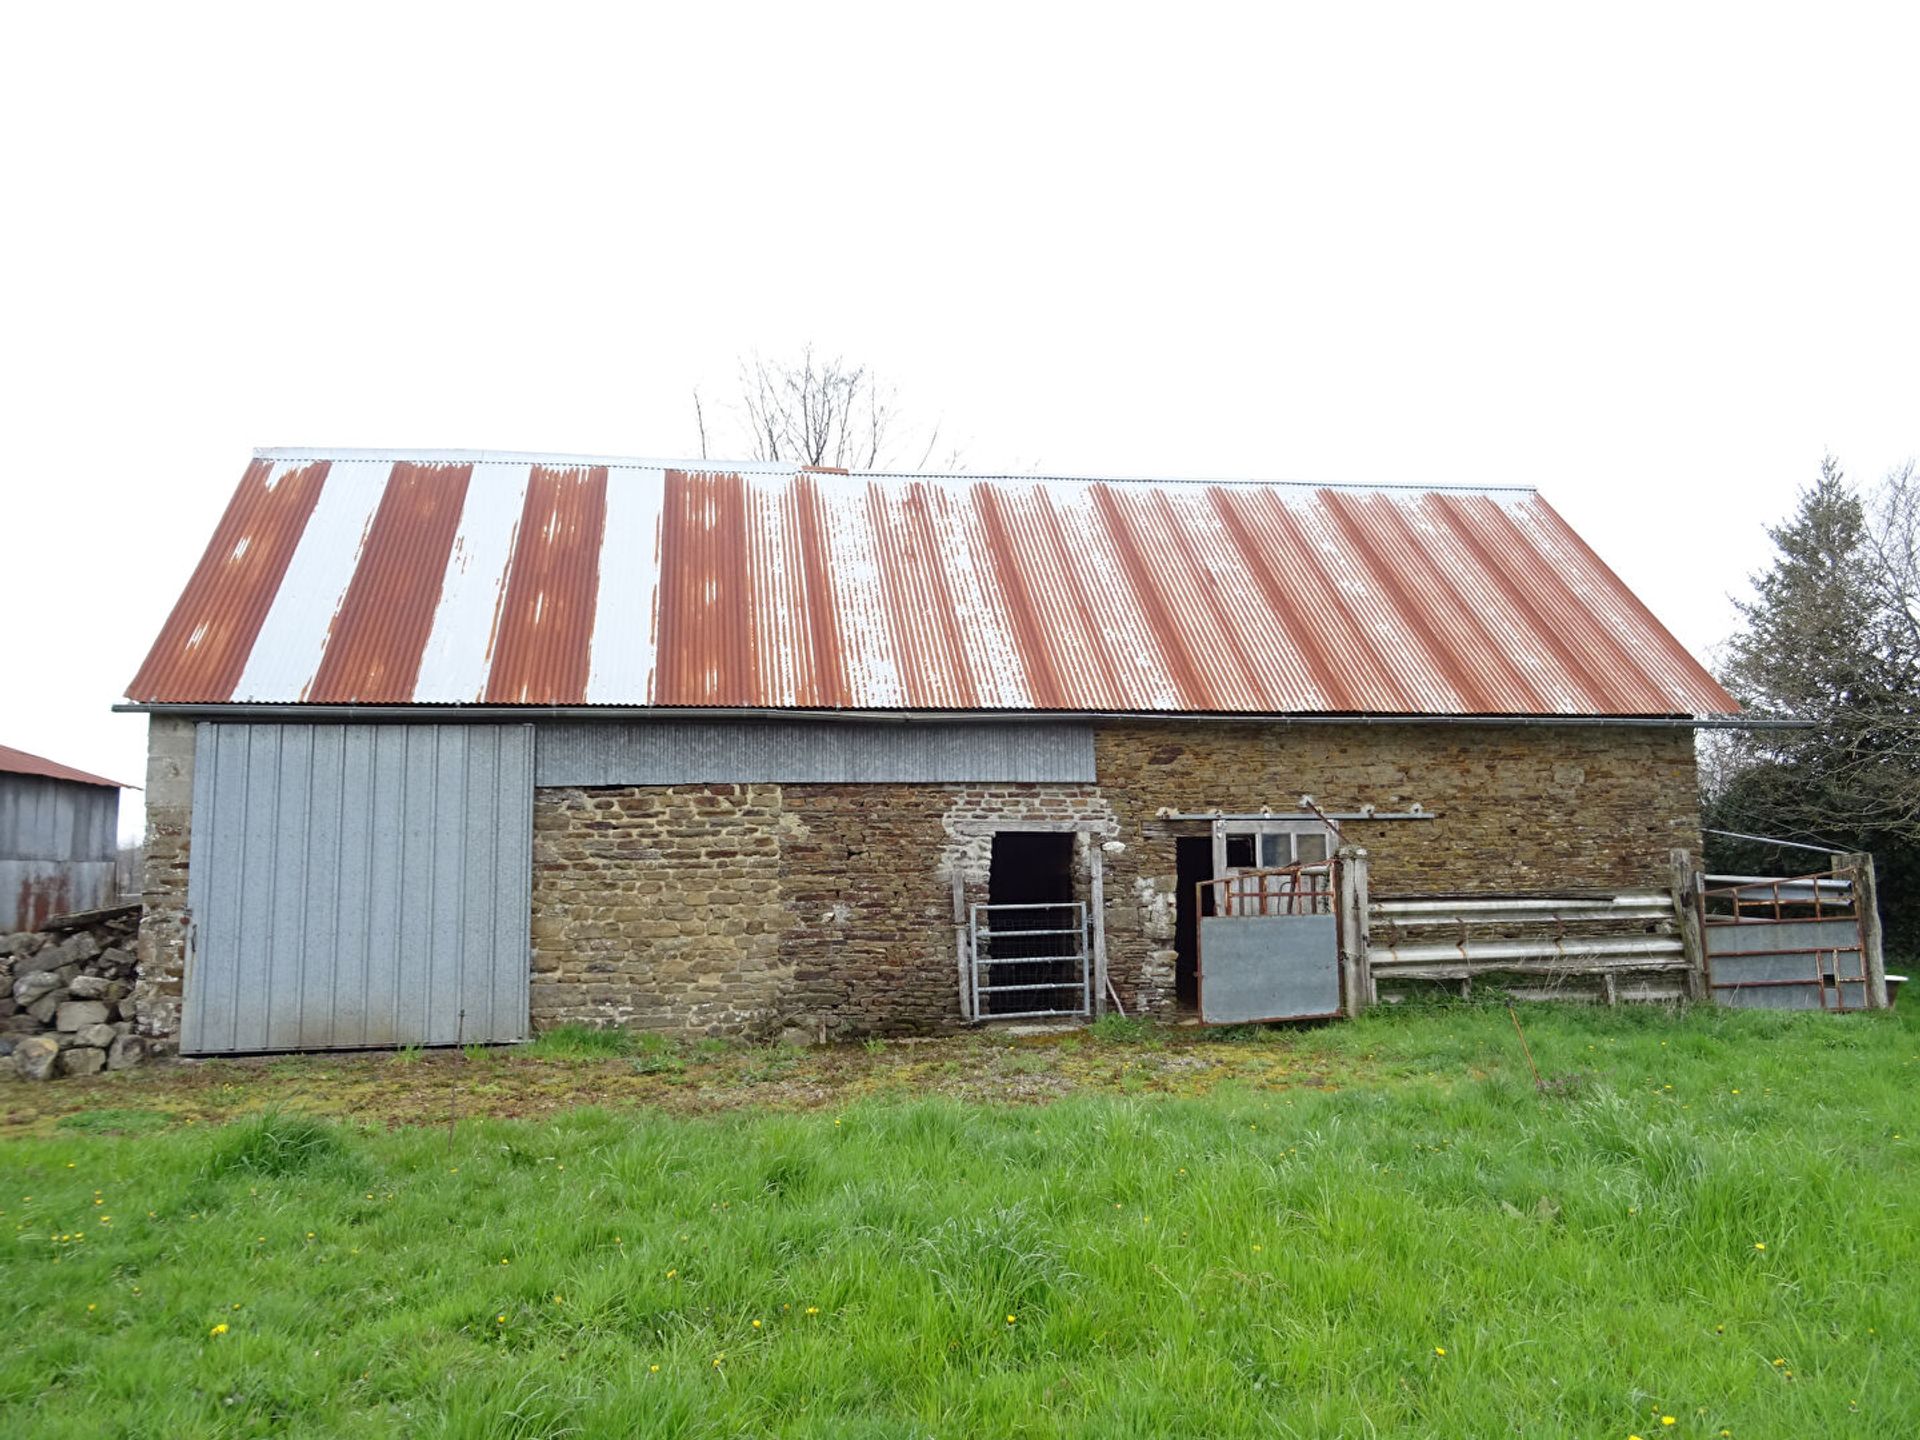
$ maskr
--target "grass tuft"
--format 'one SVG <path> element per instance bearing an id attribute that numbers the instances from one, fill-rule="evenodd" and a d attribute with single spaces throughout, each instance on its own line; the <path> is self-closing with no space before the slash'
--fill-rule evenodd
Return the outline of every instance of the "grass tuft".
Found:
<path id="1" fill-rule="evenodd" d="M 1137 1016 L 1132 1017 L 1109 1013 L 1098 1018 L 1087 1028 L 1096 1040 L 1110 1044 L 1140 1045 L 1156 1042 L 1160 1029 L 1151 1021 Z"/>
<path id="2" fill-rule="evenodd" d="M 637 1048 L 635 1032 L 614 1028 L 602 1028 L 569 1023 L 545 1031 L 519 1052 L 525 1055 L 547 1059 L 596 1059 L 619 1058 L 633 1054 Z"/>
<path id="3" fill-rule="evenodd" d="M 219 1133 L 206 1165 L 207 1176 L 215 1178 L 239 1174 L 284 1178 L 305 1175 L 324 1169 L 339 1169 L 348 1157 L 348 1147 L 337 1124 L 326 1120 L 270 1110 L 235 1123 Z"/>

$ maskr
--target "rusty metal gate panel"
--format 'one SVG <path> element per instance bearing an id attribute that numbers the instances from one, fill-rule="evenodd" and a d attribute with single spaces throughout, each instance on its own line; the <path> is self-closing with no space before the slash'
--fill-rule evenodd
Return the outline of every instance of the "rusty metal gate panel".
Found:
<path id="1" fill-rule="evenodd" d="M 1198 983 L 1201 1021 L 1207 1025 L 1337 1017 L 1343 1013 L 1339 942 L 1337 861 L 1269 869 L 1239 870 L 1198 884 Z"/>
<path id="2" fill-rule="evenodd" d="M 515 1041 L 528 1031 L 533 728 L 525 725 L 201 724 L 197 730 L 189 877 L 190 920 L 180 1048 L 198 1054 Z"/>
<path id="3" fill-rule="evenodd" d="M 1711 994 L 1717 1003 L 1738 1008 L 1860 1010 L 1872 1004 L 1865 948 L 1852 878 L 1843 873 L 1782 879 L 1742 879 L 1701 890 L 1700 907 Z"/>

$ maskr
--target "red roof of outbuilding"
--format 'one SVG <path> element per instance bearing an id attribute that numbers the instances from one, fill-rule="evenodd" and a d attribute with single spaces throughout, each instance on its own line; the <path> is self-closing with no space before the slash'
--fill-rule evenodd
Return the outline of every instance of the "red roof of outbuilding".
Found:
<path id="1" fill-rule="evenodd" d="M 1303 484 L 820 473 L 788 465 L 699 468 L 664 462 L 474 453 L 263 451 L 258 454 L 128 695 L 138 703 L 618 705 L 740 708 L 1294 714 L 1706 716 L 1736 712 L 1735 703 L 1534 490 L 1328 487 Z"/>
<path id="2" fill-rule="evenodd" d="M 10 773 L 50 778 L 119 789 L 136 788 L 4 745 L 0 745 L 0 773 Z"/>

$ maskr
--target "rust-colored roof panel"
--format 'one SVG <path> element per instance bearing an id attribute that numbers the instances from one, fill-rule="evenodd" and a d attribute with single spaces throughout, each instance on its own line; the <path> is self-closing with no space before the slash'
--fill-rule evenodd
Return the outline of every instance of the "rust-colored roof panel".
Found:
<path id="1" fill-rule="evenodd" d="M 232 696 L 331 466 L 326 458 L 302 463 L 275 460 L 262 456 L 248 468 L 207 549 L 128 692 L 130 696 L 155 703 L 192 701 Z"/>
<path id="2" fill-rule="evenodd" d="M 95 786 L 119 789 L 137 788 L 36 755 L 0 744 L 0 772 L 69 781 Z"/>
<path id="3" fill-rule="evenodd" d="M 331 622 L 321 662 L 303 698 L 312 703 L 404 703 L 412 699 L 423 652 L 429 638 L 472 469 L 469 465 L 438 466 L 401 462 L 393 466 L 342 603 Z"/>
<path id="4" fill-rule="evenodd" d="M 1318 487 L 1292 484 L 833 474 L 780 465 L 706 467 L 570 456 L 264 451 L 247 473 L 206 555 L 129 692 L 140 703 L 465 703 L 800 709 L 1031 710 L 1149 713 L 1703 716 L 1734 713 L 1736 705 L 1533 490 Z"/>
<path id="5" fill-rule="evenodd" d="M 604 554 L 607 474 L 606 466 L 562 469 L 536 465 L 532 470 L 498 617 L 486 701 L 498 704 L 578 705 L 585 702 L 600 568 L 603 560 L 618 564 L 617 557 Z"/>

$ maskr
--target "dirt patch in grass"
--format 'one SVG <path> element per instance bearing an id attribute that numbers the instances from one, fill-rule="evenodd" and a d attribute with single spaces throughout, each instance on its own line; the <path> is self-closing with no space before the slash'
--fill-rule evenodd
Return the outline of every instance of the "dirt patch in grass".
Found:
<path id="1" fill-rule="evenodd" d="M 643 1107 L 688 1114 L 742 1109 L 805 1111 L 843 1105 L 865 1098 L 942 1096 L 986 1103 L 1043 1104 L 1078 1093 L 1204 1095 L 1225 1083 L 1255 1089 L 1328 1086 L 1363 1079 L 1375 1069 L 1366 1057 L 1329 1054 L 1314 1031 L 1272 1031 L 1253 1036 L 1173 1029 L 1112 1042 L 1083 1032 L 1027 1036 L 967 1035 L 887 1043 L 785 1048 L 698 1041 L 649 1046 L 632 1055 L 530 1052 L 526 1048 L 169 1061 L 130 1071 L 45 1084 L 0 1083 L 0 1137 L 76 1130 L 118 1134 L 223 1122 L 267 1107 L 395 1125 L 430 1125 L 471 1118 L 537 1118 L 585 1105 Z"/>

